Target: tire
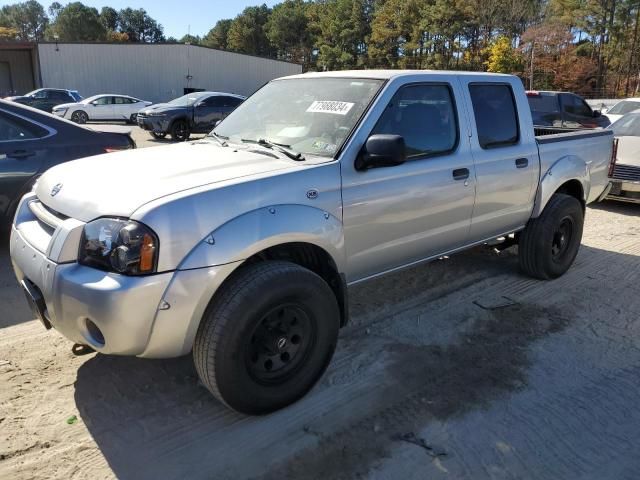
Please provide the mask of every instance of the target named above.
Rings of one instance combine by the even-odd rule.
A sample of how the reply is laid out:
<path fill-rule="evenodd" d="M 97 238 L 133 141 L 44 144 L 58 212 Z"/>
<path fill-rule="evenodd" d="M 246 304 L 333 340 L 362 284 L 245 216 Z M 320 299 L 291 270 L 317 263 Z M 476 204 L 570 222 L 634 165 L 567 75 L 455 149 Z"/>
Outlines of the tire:
<path fill-rule="evenodd" d="M 334 294 L 326 282 L 313 272 L 293 263 L 282 261 L 267 261 L 243 267 L 231 276 L 208 306 L 196 335 L 193 351 L 194 362 L 201 381 L 212 394 L 231 409 L 247 414 L 265 414 L 282 408 L 300 399 L 311 389 L 323 374 L 330 361 L 336 346 L 340 321 L 339 308 Z"/>
<path fill-rule="evenodd" d="M 164 132 L 152 132 L 154 131 L 150 132 L 151 136 L 156 139 L 163 139 L 166 137 L 166 133 Z"/>
<path fill-rule="evenodd" d="M 190 135 L 190 129 L 188 124 L 186 120 L 182 119 L 178 119 L 172 124 L 171 129 L 171 136 L 173 140 L 178 141 L 185 141 L 189 139 Z"/>
<path fill-rule="evenodd" d="M 79 124 L 86 124 L 89 119 L 87 113 L 83 111 L 74 111 L 71 116 L 71 120 Z"/>
<path fill-rule="evenodd" d="M 131 114 L 129 119 L 128 123 L 133 124 L 137 124 L 137 113 L 133 113 L 135 114 Z"/>
<path fill-rule="evenodd" d="M 519 263 L 523 272 L 535 278 L 546 280 L 556 278 L 564 274 L 574 262 L 580 246 L 583 231 L 584 213 L 581 203 L 574 197 L 564 194 L 554 194 L 538 218 L 531 219 L 520 236 L 519 245 Z"/>

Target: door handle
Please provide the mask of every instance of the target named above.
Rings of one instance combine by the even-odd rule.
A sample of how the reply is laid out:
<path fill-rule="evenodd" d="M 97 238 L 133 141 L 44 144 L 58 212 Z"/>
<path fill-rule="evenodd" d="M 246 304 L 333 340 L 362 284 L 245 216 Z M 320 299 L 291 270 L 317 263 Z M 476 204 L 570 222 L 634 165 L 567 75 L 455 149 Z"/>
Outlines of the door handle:
<path fill-rule="evenodd" d="M 526 158 L 519 158 L 515 160 L 515 164 L 517 168 L 526 168 L 528 165 L 528 159 Z"/>
<path fill-rule="evenodd" d="M 469 178 L 469 173 L 470 175 L 469 169 L 465 168 L 462 168 L 458 169 L 454 169 L 452 173 L 454 180 L 465 180 Z"/>
<path fill-rule="evenodd" d="M 31 152 L 24 150 L 16 150 L 7 155 L 8 157 L 18 159 L 24 159 L 29 157 L 35 155 L 35 152 Z"/>

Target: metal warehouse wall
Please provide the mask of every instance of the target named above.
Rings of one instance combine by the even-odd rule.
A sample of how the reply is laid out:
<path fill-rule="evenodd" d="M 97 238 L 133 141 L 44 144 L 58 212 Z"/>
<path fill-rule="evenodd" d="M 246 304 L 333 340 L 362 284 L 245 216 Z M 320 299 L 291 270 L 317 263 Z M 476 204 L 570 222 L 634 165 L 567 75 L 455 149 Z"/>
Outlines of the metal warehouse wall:
<path fill-rule="evenodd" d="M 59 44 L 43 43 L 38 45 L 42 87 L 77 89 L 84 97 L 102 93 L 113 93 L 126 94 L 154 102 L 167 101 L 182 95 L 185 87 L 249 95 L 269 80 L 282 76 L 300 73 L 302 69 L 300 65 L 201 47 L 177 44 Z M 193 77 L 189 82 L 186 77 L 188 73 Z"/>

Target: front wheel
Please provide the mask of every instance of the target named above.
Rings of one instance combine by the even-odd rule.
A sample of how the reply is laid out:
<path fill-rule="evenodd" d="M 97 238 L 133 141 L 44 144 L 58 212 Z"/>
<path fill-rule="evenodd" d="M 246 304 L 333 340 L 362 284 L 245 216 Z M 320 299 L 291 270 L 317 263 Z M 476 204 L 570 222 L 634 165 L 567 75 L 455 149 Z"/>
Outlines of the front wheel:
<path fill-rule="evenodd" d="M 71 116 L 71 120 L 79 124 L 85 124 L 88 120 L 88 116 L 86 112 L 82 111 L 74 111 Z"/>
<path fill-rule="evenodd" d="M 298 400 L 308 392 L 323 374 L 335 350 L 339 327 L 339 308 L 334 294 L 326 282 L 313 272 L 293 263 L 281 261 L 267 261 L 243 267 L 230 278 L 209 305 L 197 332 L 193 350 L 194 362 L 201 381 L 218 399 L 232 409 L 247 414 L 265 414 L 284 407 Z"/>
<path fill-rule="evenodd" d="M 173 124 L 171 128 L 171 136 L 173 140 L 178 141 L 185 141 L 189 139 L 190 135 L 190 129 L 188 124 L 186 120 L 179 119 L 181 120 L 176 120 Z"/>
<path fill-rule="evenodd" d="M 521 268 L 526 274 L 536 278 L 546 280 L 556 278 L 564 274 L 574 262 L 580 246 L 583 231 L 584 213 L 581 203 L 574 197 L 564 194 L 554 194 L 539 217 L 531 219 L 520 236 L 519 245 L 519 260 Z"/>

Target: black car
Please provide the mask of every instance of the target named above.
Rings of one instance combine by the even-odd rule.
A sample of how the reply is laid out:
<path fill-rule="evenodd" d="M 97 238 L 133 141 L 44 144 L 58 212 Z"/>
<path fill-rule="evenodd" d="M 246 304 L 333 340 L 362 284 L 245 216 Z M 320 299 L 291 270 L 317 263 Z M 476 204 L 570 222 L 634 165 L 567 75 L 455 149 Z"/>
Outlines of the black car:
<path fill-rule="evenodd" d="M 565 92 L 543 91 L 527 91 L 527 96 L 533 119 L 534 126 L 543 126 L 569 128 L 588 128 L 607 127 L 610 123 L 609 119 L 597 110 L 592 110 L 582 97 L 572 93 Z"/>
<path fill-rule="evenodd" d="M 193 92 L 166 103 L 157 104 L 141 110 L 138 114 L 137 121 L 139 127 L 150 132 L 154 138 L 163 138 L 169 133 L 174 140 L 183 141 L 188 139 L 191 133 L 207 133 L 211 131 L 217 122 L 225 117 L 244 101 L 245 97 L 239 95 L 219 92 Z"/>
<path fill-rule="evenodd" d="M 58 164 L 83 157 L 119 150 L 135 148 L 135 143 L 126 131 L 126 127 L 119 127 L 124 133 L 113 132 L 114 126 L 104 126 L 112 131 L 102 132 L 82 126 L 41 111 L 14 103 L 0 100 L 0 225 L 5 226 L 11 221 L 20 198 L 31 189 L 36 179 L 47 169 Z"/>
<path fill-rule="evenodd" d="M 52 112 L 53 107 L 66 103 L 76 103 L 83 99 L 76 90 L 72 90 L 51 88 L 41 88 L 28 93 L 22 96 L 14 96 L 4 98 L 7 100 L 23 104 L 48 112 Z"/>

